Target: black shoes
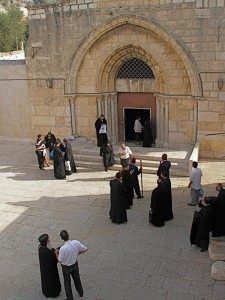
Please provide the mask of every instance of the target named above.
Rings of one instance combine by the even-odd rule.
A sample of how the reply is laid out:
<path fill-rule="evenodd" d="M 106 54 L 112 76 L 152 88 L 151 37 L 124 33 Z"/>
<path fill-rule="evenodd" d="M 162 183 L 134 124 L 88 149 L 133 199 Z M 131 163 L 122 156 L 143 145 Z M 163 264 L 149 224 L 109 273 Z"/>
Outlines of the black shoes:
<path fill-rule="evenodd" d="M 200 252 L 204 252 L 208 250 L 207 248 L 202 248 L 200 251 Z"/>
<path fill-rule="evenodd" d="M 136 197 L 138 198 L 136 199 L 141 199 L 145 197 L 141 195 L 140 195 Z"/>
<path fill-rule="evenodd" d="M 196 206 L 196 204 L 192 203 L 188 203 L 189 206 Z"/>

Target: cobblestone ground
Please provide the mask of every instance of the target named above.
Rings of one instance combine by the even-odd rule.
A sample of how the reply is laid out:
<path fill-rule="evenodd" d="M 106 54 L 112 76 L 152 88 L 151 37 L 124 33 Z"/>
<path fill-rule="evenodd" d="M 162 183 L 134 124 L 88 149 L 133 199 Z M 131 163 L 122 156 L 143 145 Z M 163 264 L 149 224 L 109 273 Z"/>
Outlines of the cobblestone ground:
<path fill-rule="evenodd" d="M 74 174 L 61 181 L 54 178 L 52 167 L 48 168 L 44 171 L 40 171 L 37 166 L 37 159 L 32 145 L 28 144 L 2 141 L 0 148 L 0 187 L 1 191 L 0 206 L 1 213 L 0 226 L 1 230 L 0 265 L 0 300 L 41 300 L 46 298 L 41 294 L 39 265 L 37 251 L 38 244 L 37 237 L 43 233 L 50 233 L 52 246 L 58 246 L 62 244 L 59 235 L 60 230 L 67 229 L 72 239 L 78 239 L 89 247 L 89 251 L 79 258 L 80 272 L 84 290 L 84 299 L 93 300 L 173 300 L 177 299 L 188 300 L 220 300 L 225 299 L 225 282 L 215 282 L 210 276 L 210 272 L 212 263 L 207 252 L 202 253 L 189 243 L 190 228 L 195 208 L 187 206 L 189 192 L 187 188 L 188 178 L 172 178 L 173 196 L 174 220 L 167 222 L 163 228 L 155 228 L 148 223 L 148 214 L 151 191 L 156 185 L 156 175 L 144 175 L 144 199 L 135 199 L 133 208 L 128 211 L 128 223 L 120 225 L 112 224 L 108 218 L 109 204 L 109 180 L 114 176 L 115 172 L 98 172 L 90 170 L 78 169 L 79 173 Z M 215 195 L 215 182 L 225 182 L 225 164 L 222 160 L 213 162 L 201 162 L 200 166 L 203 170 L 203 185 L 205 192 L 209 195 Z M 65 299 L 64 287 L 61 295 L 56 299 Z M 74 299 L 80 298 L 74 289 Z M 61 270 L 59 265 L 60 276 L 62 280 Z"/>

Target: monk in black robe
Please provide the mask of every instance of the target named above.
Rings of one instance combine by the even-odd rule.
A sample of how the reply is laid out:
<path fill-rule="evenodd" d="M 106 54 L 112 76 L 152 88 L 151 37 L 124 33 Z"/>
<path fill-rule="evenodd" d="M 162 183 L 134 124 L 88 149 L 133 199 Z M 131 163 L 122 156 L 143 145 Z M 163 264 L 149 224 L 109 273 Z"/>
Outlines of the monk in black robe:
<path fill-rule="evenodd" d="M 126 196 L 126 192 L 125 188 L 122 183 L 122 175 L 119 171 L 118 173 L 117 171 L 115 179 L 111 180 L 110 181 L 110 201 L 111 201 L 109 214 L 110 218 L 113 223 L 121 224 L 122 223 L 127 222 L 127 214 L 126 209 L 127 205 Z"/>
<path fill-rule="evenodd" d="M 121 173 L 122 175 L 122 182 L 126 190 L 126 195 L 127 209 L 130 209 L 133 204 L 134 194 L 132 180 L 132 176 L 129 169 L 129 165 L 127 164 L 123 166 L 123 169 Z"/>
<path fill-rule="evenodd" d="M 152 133 L 151 123 L 148 119 L 145 123 L 143 130 L 143 145 L 141 146 L 146 147 L 151 147 L 152 145 L 153 138 Z"/>
<path fill-rule="evenodd" d="M 171 182 L 167 174 L 168 174 L 167 171 L 162 171 L 160 175 L 161 183 L 161 187 L 165 196 L 164 211 L 164 220 L 167 221 L 172 220 L 173 218 L 172 200 L 172 193 L 171 186 Z"/>
<path fill-rule="evenodd" d="M 210 238 L 210 231 L 212 231 L 212 236 L 220 236 L 225 235 L 224 205 L 225 199 L 225 192 L 221 183 L 216 184 L 216 189 L 219 193 L 217 198 L 212 196 L 203 198 L 200 202 L 199 205 L 201 208 L 199 212 L 196 211 L 194 214 L 193 220 L 191 228 L 190 238 L 191 244 L 194 244 L 201 248 L 201 252 L 207 251 L 208 249 Z"/>
<path fill-rule="evenodd" d="M 69 161 L 70 163 L 71 171 L 72 173 L 76 173 L 77 171 L 76 166 L 73 155 L 72 147 L 71 145 L 65 137 L 64 140 L 63 140 L 65 144 L 65 161 Z"/>
<path fill-rule="evenodd" d="M 161 159 L 157 172 L 157 176 L 161 177 L 160 176 L 161 172 L 164 171 L 166 172 L 166 176 L 169 177 L 170 170 L 171 166 L 171 162 L 168 160 L 167 159 L 167 154 L 163 154 L 161 158 Z"/>
<path fill-rule="evenodd" d="M 60 143 L 57 139 L 55 143 L 54 154 L 54 158 L 53 156 L 54 162 L 54 172 L 55 178 L 60 179 L 64 179 L 66 178 L 65 169 L 65 164 L 64 160 L 63 153 L 59 147 L 60 147 Z"/>
<path fill-rule="evenodd" d="M 152 213 L 152 217 L 151 222 L 154 226 L 161 227 L 165 225 L 165 209 L 166 197 L 167 197 L 165 189 L 162 188 L 161 180 L 159 178 L 157 181 L 158 186 L 152 191 L 150 209 L 151 207 Z"/>
<path fill-rule="evenodd" d="M 111 141 L 107 141 L 107 143 L 103 145 L 100 149 L 100 156 L 104 157 L 103 158 L 103 162 L 106 173 L 107 172 L 109 167 L 114 165 L 115 163 L 113 148 L 111 143 L 109 142 Z"/>
<path fill-rule="evenodd" d="M 102 147 L 105 143 L 106 144 L 108 139 L 107 134 L 107 121 L 102 113 L 101 116 L 96 120 L 95 125 L 97 141 L 97 145 L 98 147 Z"/>
<path fill-rule="evenodd" d="M 54 298 L 58 297 L 61 291 L 61 286 L 57 265 L 58 261 L 54 252 L 56 250 L 52 248 L 51 249 L 49 237 L 47 234 L 44 234 L 39 237 L 39 240 L 40 244 L 38 249 L 40 266 L 42 291 L 46 298 Z"/>

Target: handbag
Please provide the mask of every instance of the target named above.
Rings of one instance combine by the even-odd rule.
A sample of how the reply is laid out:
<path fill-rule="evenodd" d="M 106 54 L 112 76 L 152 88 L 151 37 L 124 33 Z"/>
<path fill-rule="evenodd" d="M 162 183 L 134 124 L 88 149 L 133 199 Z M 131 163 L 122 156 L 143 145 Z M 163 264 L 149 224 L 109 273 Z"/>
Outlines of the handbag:
<path fill-rule="evenodd" d="M 101 124 L 101 129 L 100 127 L 99 134 L 107 133 L 106 132 L 106 124 Z"/>
<path fill-rule="evenodd" d="M 54 150 L 53 150 L 52 151 L 51 150 L 49 154 L 51 158 L 54 158 Z"/>
<path fill-rule="evenodd" d="M 71 171 L 71 168 L 70 161 L 65 161 L 65 170 L 67 171 Z"/>
<path fill-rule="evenodd" d="M 152 219 L 153 211 L 151 208 L 149 211 L 149 223 L 152 223 Z"/>

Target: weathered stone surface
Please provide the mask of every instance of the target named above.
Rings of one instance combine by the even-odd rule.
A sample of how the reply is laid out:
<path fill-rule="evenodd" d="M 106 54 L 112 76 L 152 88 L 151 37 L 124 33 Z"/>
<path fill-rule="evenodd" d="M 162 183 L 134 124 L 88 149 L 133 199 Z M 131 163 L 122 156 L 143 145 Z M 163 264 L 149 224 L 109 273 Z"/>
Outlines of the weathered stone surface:
<path fill-rule="evenodd" d="M 225 242 L 214 240 L 216 241 L 211 241 L 209 247 L 209 257 L 214 261 L 225 261 Z"/>
<path fill-rule="evenodd" d="M 213 263 L 211 271 L 211 275 L 213 279 L 218 280 L 223 280 L 224 282 L 225 278 L 225 262 L 223 261 L 215 261 L 217 262 Z"/>

